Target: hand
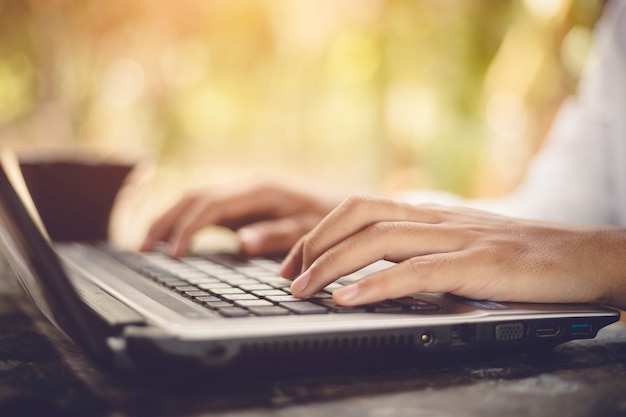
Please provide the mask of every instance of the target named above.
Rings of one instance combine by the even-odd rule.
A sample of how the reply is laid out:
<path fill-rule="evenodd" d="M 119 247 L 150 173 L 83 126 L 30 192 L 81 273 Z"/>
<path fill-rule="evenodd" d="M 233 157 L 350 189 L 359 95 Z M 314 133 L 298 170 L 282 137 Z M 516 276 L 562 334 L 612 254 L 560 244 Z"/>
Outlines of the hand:
<path fill-rule="evenodd" d="M 298 277 L 292 284 L 292 294 L 301 297 L 312 295 L 339 277 L 353 272 L 375 261 L 382 259 L 398 263 L 388 269 L 367 276 L 333 293 L 334 302 L 343 305 L 359 305 L 421 292 L 446 292 L 476 299 L 529 302 L 599 302 L 622 306 L 626 304 L 626 267 L 621 260 L 626 259 L 626 230 L 604 227 L 586 227 L 528 221 L 504 217 L 477 210 L 429 205 L 412 205 L 372 196 L 354 196 L 342 203 L 314 229 L 296 244 L 283 263 L 281 273 L 288 278 Z"/>
<path fill-rule="evenodd" d="M 249 255 L 262 255 L 286 253 L 299 238 L 309 231 L 344 198 L 337 195 L 313 189 L 300 183 L 299 187 L 281 184 L 258 183 L 241 187 L 208 188 L 189 193 L 154 222 L 147 234 L 141 248 L 143 250 L 150 250 L 160 241 L 168 241 L 171 245 L 171 255 L 176 256 L 184 254 L 188 249 L 192 235 L 205 226 L 214 225 L 227 227 L 237 232 L 240 240 L 242 252 Z"/>

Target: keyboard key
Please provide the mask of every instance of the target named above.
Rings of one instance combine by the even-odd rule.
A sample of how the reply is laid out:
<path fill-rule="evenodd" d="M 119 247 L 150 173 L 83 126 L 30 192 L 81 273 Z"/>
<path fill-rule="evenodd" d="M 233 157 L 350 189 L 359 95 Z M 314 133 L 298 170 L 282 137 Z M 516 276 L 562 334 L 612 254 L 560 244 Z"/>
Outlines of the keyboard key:
<path fill-rule="evenodd" d="M 237 307 L 227 307 L 223 308 L 219 308 L 217 311 L 226 317 L 244 317 L 249 315 L 250 313 L 245 309 Z"/>
<path fill-rule="evenodd" d="M 250 279 L 249 277 L 239 273 L 230 270 L 226 270 L 226 271 L 214 275 L 217 277 L 222 281 L 231 283 L 240 280 L 246 280 Z"/>
<path fill-rule="evenodd" d="M 357 306 L 353 307 L 341 306 L 335 304 L 331 297 L 324 299 L 310 299 L 319 305 L 326 307 L 331 311 L 335 313 L 358 313 L 365 312 L 366 308 L 363 306 Z"/>
<path fill-rule="evenodd" d="M 185 280 L 190 283 L 195 285 L 202 284 L 217 284 L 222 282 L 218 279 L 207 275 L 203 277 L 191 278 L 186 277 Z"/>
<path fill-rule="evenodd" d="M 367 311 L 376 312 L 402 312 L 406 307 L 402 305 L 390 300 L 379 302 L 378 303 L 370 304 L 365 306 Z"/>
<path fill-rule="evenodd" d="M 228 287 L 224 287 L 226 288 L 204 288 L 210 291 L 211 293 L 219 295 L 228 294 L 244 294 L 244 291 L 238 288 Z"/>
<path fill-rule="evenodd" d="M 261 258 L 251 258 L 249 261 L 253 264 L 260 266 L 264 269 L 275 273 L 279 273 L 281 265 L 280 262 L 275 261 L 271 259 Z"/>
<path fill-rule="evenodd" d="M 267 270 L 261 267 L 254 265 L 253 265 L 246 263 L 246 265 L 239 266 L 235 266 L 233 269 L 238 272 L 244 275 L 249 276 L 258 276 L 268 272 L 267 271 Z"/>
<path fill-rule="evenodd" d="M 171 288 L 173 288 L 179 286 L 185 286 L 189 284 L 185 281 L 175 278 L 169 278 L 167 279 L 158 279 L 158 281 L 167 286 Z"/>
<path fill-rule="evenodd" d="M 209 278 L 211 277 L 207 274 L 197 270 L 192 269 L 188 270 L 182 271 L 177 274 L 178 277 L 184 280 L 188 281 L 205 278 Z"/>
<path fill-rule="evenodd" d="M 213 302 L 217 302 L 221 301 L 221 299 L 217 297 L 208 295 L 209 296 L 206 296 L 194 297 L 196 301 L 203 303 Z"/>
<path fill-rule="evenodd" d="M 324 314 L 328 312 L 327 308 L 321 305 L 306 301 L 297 301 L 293 302 L 284 302 L 279 305 L 295 313 L 300 314 Z"/>
<path fill-rule="evenodd" d="M 192 291 L 197 291 L 198 289 L 197 287 L 186 284 L 186 285 L 179 286 L 175 286 L 174 289 L 176 291 L 180 293 L 184 293 Z"/>
<path fill-rule="evenodd" d="M 265 298 L 270 301 L 277 303 L 288 302 L 295 301 L 299 301 L 303 300 L 292 295 L 288 295 L 286 294 L 284 295 L 270 296 L 266 296 Z"/>
<path fill-rule="evenodd" d="M 289 314 L 289 311 L 279 306 L 272 305 L 270 306 L 259 306 L 249 307 L 249 311 L 255 315 L 264 316 L 268 316 L 285 315 Z"/>
<path fill-rule="evenodd" d="M 256 299 L 252 299 L 254 300 L 237 300 L 236 299 L 235 304 L 242 307 L 247 307 L 266 306 L 270 306 L 274 305 L 270 302 L 265 300 Z"/>
<path fill-rule="evenodd" d="M 246 293 L 242 293 L 244 294 L 221 294 L 222 298 L 228 300 L 232 301 L 243 300 L 258 300 L 260 299 L 256 296 L 252 294 Z"/>
<path fill-rule="evenodd" d="M 438 305 L 424 301 L 420 299 L 409 297 L 398 298 L 393 300 L 393 301 L 402 305 L 406 307 L 412 311 L 435 311 L 439 309 Z"/>
<path fill-rule="evenodd" d="M 267 290 L 271 290 L 274 288 L 266 284 L 262 284 L 257 282 L 249 284 L 246 284 L 238 285 L 240 288 L 246 291 L 252 291 Z"/>
<path fill-rule="evenodd" d="M 233 278 L 231 279 L 223 278 L 222 281 L 227 283 L 233 286 L 254 285 L 260 284 L 258 283 L 260 282 L 256 280 L 248 277 L 243 277 L 245 278 Z"/>
<path fill-rule="evenodd" d="M 290 287 L 292 281 L 281 277 L 276 276 L 274 277 L 270 277 L 266 278 L 262 277 L 259 277 L 258 280 L 259 281 L 268 285 L 269 285 L 274 288 L 289 287 Z"/>
<path fill-rule="evenodd" d="M 260 297 L 274 296 L 287 295 L 289 295 L 287 293 L 281 290 L 277 289 L 272 289 L 270 290 L 257 290 L 251 291 L 251 293 Z"/>
<path fill-rule="evenodd" d="M 231 303 L 226 301 L 219 300 L 217 301 L 213 301 L 204 303 L 205 306 L 213 310 L 218 309 L 224 308 L 233 307 L 233 303 L 232 305 Z"/>
<path fill-rule="evenodd" d="M 332 295 L 326 292 L 319 292 L 310 297 L 312 299 L 328 299 L 332 298 Z"/>
<path fill-rule="evenodd" d="M 210 296 L 210 293 L 209 293 L 205 291 L 197 290 L 189 291 L 185 292 L 185 295 L 195 298 L 199 297 L 203 297 Z"/>
<path fill-rule="evenodd" d="M 214 283 L 202 283 L 197 285 L 200 289 L 210 290 L 218 288 L 232 288 L 232 286 L 226 283 L 222 282 L 218 282 Z"/>

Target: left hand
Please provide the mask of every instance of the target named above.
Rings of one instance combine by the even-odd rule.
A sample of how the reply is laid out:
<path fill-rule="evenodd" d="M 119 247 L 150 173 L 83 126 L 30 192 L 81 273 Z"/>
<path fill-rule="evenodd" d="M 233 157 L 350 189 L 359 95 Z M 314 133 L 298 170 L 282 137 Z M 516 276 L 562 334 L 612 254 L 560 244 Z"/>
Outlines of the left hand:
<path fill-rule="evenodd" d="M 292 285 L 292 293 L 299 297 L 311 296 L 336 279 L 382 259 L 398 263 L 389 269 L 371 274 L 333 293 L 334 302 L 343 305 L 359 305 L 408 295 L 419 292 L 446 292 L 475 299 L 485 299 L 498 301 L 549 302 L 598 302 L 611 303 L 612 286 L 623 285 L 624 267 L 619 265 L 624 257 L 626 235 L 623 229 L 604 227 L 587 227 L 514 219 L 478 210 L 430 205 L 414 205 L 374 196 L 355 196 L 346 200 L 333 211 L 314 229 L 294 246 L 282 265 L 282 275 L 295 280 Z M 624 304 L 626 300 L 614 300 L 613 304 Z"/>

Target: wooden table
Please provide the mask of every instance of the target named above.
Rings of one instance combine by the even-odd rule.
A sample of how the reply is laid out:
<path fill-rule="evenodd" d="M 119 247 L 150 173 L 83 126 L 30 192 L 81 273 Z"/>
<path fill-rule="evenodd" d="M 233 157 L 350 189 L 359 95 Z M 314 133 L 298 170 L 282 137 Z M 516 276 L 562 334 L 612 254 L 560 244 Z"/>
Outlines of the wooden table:
<path fill-rule="evenodd" d="M 221 378 L 165 385 L 131 381 L 95 367 L 80 350 L 44 318 L 25 295 L 10 272 L 5 272 L 0 279 L 0 417 L 65 415 L 121 417 L 126 416 L 299 416 L 306 417 L 329 416 L 354 417 L 454 416 L 603 416 L 626 415 L 626 326 L 620 322 L 605 329 L 593 340 L 571 342 L 544 353 L 521 353 L 430 361 L 417 360 L 401 368 L 328 372 L 314 375 L 308 373 L 259 379 L 252 376 L 238 382 Z"/>

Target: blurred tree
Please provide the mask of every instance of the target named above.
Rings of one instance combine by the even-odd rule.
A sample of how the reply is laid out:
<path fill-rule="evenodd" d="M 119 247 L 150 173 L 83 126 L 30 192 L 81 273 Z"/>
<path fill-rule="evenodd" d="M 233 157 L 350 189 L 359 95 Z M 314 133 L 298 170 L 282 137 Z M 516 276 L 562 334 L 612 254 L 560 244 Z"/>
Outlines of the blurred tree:
<path fill-rule="evenodd" d="M 486 1 L 342 0 L 331 2 L 312 2 L 304 0 L 185 0 L 170 4 L 150 1 L 0 0 L 0 144 L 11 147 L 48 144 L 88 144 L 111 150 L 131 149 L 158 155 L 163 171 L 179 179 L 205 181 L 234 173 L 268 171 L 307 176 L 354 187 L 392 190 L 408 187 L 443 188 L 467 195 L 503 193 L 515 184 L 529 157 L 535 152 L 560 101 L 574 90 L 602 2 L 587 0 L 526 0 Z"/>

